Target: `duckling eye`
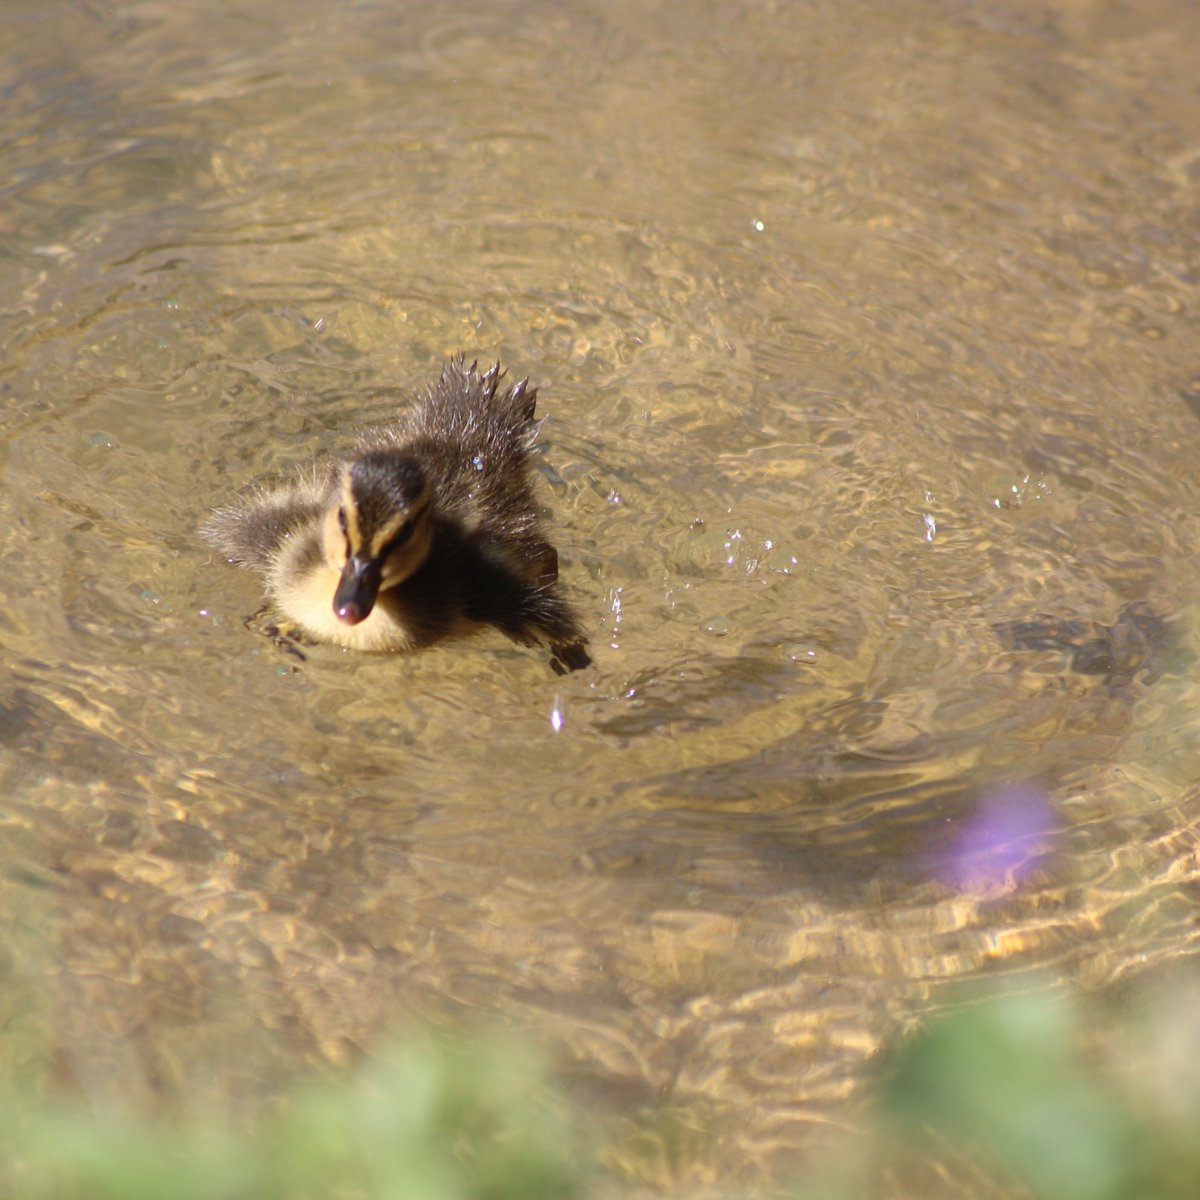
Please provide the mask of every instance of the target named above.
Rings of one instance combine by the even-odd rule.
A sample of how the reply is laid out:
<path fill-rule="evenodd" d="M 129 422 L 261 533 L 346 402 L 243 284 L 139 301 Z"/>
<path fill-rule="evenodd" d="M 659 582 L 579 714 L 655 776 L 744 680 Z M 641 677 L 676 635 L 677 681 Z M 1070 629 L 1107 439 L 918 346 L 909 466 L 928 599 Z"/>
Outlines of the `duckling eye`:
<path fill-rule="evenodd" d="M 379 556 L 382 559 L 387 557 L 410 539 L 415 527 L 415 520 L 411 518 L 402 524 L 396 532 L 384 545 Z"/>
<path fill-rule="evenodd" d="M 337 513 L 338 524 L 342 533 L 347 535 L 347 519 L 344 506 L 339 506 Z"/>

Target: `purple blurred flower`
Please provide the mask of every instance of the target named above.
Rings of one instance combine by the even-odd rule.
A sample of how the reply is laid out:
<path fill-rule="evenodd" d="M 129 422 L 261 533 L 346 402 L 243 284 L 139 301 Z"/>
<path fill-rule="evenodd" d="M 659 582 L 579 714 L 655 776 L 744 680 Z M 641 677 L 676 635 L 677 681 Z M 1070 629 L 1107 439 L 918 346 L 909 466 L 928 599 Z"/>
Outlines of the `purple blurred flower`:
<path fill-rule="evenodd" d="M 945 878 L 963 892 L 982 893 L 1010 889 L 1018 884 L 1034 859 L 1048 850 L 1057 826 L 1048 796 L 1033 784 L 1007 786 L 979 797 L 975 812 L 959 830 L 949 846 L 943 871 Z"/>

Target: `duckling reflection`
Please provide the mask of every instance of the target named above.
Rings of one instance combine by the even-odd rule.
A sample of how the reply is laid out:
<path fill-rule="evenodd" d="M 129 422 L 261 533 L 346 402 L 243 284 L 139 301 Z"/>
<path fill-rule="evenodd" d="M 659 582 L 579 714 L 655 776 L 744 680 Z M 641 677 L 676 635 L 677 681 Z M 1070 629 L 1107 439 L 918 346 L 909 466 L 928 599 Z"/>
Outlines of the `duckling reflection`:
<path fill-rule="evenodd" d="M 202 533 L 229 560 L 256 569 L 264 576 L 270 602 L 305 635 L 355 650 L 381 652 L 409 650 L 489 624 L 520 644 L 548 643 L 556 670 L 577 669 L 590 663 L 580 623 L 558 586 L 557 553 L 547 541 L 536 511 L 528 460 L 543 422 L 535 418 L 536 390 L 523 380 L 501 391 L 499 363 L 483 374 L 459 356 L 444 367 L 439 381 L 399 421 L 369 436 L 344 460 L 317 467 L 300 478 L 214 512 Z"/>

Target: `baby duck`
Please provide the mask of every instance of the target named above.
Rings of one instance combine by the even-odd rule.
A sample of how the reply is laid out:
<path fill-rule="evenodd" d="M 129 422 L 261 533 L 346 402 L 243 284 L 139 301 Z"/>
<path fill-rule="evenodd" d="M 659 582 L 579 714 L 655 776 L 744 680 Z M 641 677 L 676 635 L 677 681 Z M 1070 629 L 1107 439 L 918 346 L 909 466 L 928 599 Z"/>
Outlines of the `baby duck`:
<path fill-rule="evenodd" d="M 365 437 L 342 461 L 316 466 L 300 478 L 214 512 L 201 532 L 229 560 L 261 572 L 271 604 L 308 636 L 356 650 L 382 652 L 412 649 L 490 623 L 519 644 L 549 643 L 556 671 L 573 670 L 590 664 L 580 624 L 557 585 L 557 552 L 546 540 L 536 510 L 528 460 L 543 422 L 535 417 L 536 390 L 524 379 L 502 391 L 500 363 L 482 374 L 460 354 L 443 368 L 439 381 L 397 422 Z"/>

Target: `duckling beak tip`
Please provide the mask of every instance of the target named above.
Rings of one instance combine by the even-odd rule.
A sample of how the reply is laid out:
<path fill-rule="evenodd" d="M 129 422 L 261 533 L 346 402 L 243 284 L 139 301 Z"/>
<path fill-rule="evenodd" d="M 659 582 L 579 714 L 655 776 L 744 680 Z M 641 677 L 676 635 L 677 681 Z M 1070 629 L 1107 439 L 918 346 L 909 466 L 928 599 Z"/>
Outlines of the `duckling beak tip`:
<path fill-rule="evenodd" d="M 377 563 L 354 556 L 346 563 L 333 598 L 333 610 L 339 620 L 348 625 L 356 625 L 368 617 L 374 606 L 380 583 L 380 572 Z"/>
<path fill-rule="evenodd" d="M 358 604 L 350 602 L 335 607 L 336 616 L 343 622 L 350 625 L 358 624 L 367 614 L 363 612 Z"/>

